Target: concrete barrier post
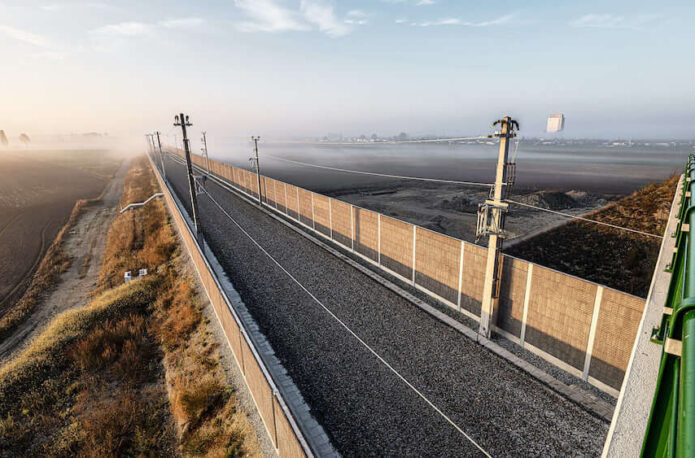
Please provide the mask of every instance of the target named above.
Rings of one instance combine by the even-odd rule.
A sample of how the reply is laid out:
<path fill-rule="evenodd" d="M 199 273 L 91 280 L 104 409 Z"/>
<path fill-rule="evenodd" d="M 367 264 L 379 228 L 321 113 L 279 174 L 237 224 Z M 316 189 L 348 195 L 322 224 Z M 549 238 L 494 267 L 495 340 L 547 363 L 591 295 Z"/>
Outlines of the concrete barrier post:
<path fill-rule="evenodd" d="M 524 348 L 526 329 L 526 325 L 527 321 L 529 304 L 531 295 L 531 290 L 533 270 L 533 264 L 529 263 L 527 271 L 527 278 L 525 294 L 523 308 L 521 329 L 520 334 L 520 345 Z"/>
<path fill-rule="evenodd" d="M 461 240 L 460 253 L 459 270 L 458 287 L 457 296 L 458 294 L 457 305 L 458 311 L 461 312 L 461 307 L 462 287 L 463 273 L 464 251 L 465 243 Z"/>

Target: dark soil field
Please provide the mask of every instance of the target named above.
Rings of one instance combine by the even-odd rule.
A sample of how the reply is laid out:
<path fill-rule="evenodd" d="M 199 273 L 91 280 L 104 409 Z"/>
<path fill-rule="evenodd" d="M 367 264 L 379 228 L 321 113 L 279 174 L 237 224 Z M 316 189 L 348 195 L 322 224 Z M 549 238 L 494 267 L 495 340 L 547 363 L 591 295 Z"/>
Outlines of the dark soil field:
<path fill-rule="evenodd" d="M 505 250 L 508 254 L 618 289 L 642 297 L 647 296 L 661 243 L 661 239 L 641 235 L 584 222 L 571 222 L 517 244 Z M 649 185 L 586 216 L 592 219 L 653 234 L 663 235 L 679 177 L 675 176 L 663 182 Z"/>
<path fill-rule="evenodd" d="M 104 151 L 4 151 L 0 152 L 0 317 L 4 314 L 22 295 L 47 249 L 66 222 L 77 200 L 97 197 L 102 191 L 109 178 L 116 170 L 119 162 Z"/>

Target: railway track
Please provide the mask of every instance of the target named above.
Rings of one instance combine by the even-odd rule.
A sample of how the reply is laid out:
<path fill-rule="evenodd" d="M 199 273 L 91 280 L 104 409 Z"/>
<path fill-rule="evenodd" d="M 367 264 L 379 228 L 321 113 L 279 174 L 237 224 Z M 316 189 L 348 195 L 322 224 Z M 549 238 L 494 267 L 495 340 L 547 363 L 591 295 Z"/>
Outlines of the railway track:
<path fill-rule="evenodd" d="M 337 449 L 345 455 L 526 456 L 535 455 L 554 456 L 572 454 L 599 455 L 607 429 L 607 425 L 499 357 L 491 353 L 262 212 L 209 179 L 205 195 L 199 195 L 201 225 L 207 241 L 268 341 Z M 167 178 L 182 202 L 187 202 L 188 192 L 184 166 L 169 159 L 167 163 Z"/>

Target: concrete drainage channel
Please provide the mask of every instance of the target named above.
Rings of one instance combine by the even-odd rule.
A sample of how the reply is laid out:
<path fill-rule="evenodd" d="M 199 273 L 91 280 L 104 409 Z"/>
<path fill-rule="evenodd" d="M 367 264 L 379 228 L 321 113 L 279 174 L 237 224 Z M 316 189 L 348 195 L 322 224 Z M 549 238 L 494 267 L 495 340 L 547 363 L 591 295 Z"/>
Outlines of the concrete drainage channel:
<path fill-rule="evenodd" d="M 307 456 L 335 457 L 340 456 L 331 443 L 327 435 L 321 426 L 312 416 L 308 405 L 280 362 L 239 295 L 211 250 L 204 241 L 202 246 L 194 240 L 199 252 L 203 254 L 207 269 L 221 291 L 229 309 L 241 323 L 245 334 L 250 340 L 252 352 L 259 356 L 270 379 L 271 387 L 276 393 L 279 403 L 287 408 L 295 427 L 294 433 L 300 443 L 303 453 Z M 173 203 L 172 212 L 176 211 L 187 228 L 177 228 L 181 232 L 187 229 L 191 235 L 193 223 L 186 212 L 182 211 L 184 207 L 175 192 L 158 176 L 158 180 L 166 189 L 168 203 Z M 280 455 L 278 431 L 275 416 L 275 410 L 273 410 L 273 426 L 264 420 L 271 439 Z M 189 253 L 193 259 L 197 269 L 200 269 L 193 253 Z M 160 173 L 151 159 L 151 165 L 156 174 Z M 206 292 L 211 302 L 215 300 L 206 287 Z M 215 310 L 224 330 L 224 321 Z M 254 382 L 247 379 L 249 390 Z M 227 341 L 235 355 L 234 345 Z M 254 396 L 257 406 L 261 410 L 258 399 Z M 237 363 L 243 368 L 244 362 L 242 356 L 242 361 Z"/>
<path fill-rule="evenodd" d="M 568 385 L 527 361 L 511 352 L 495 342 L 480 335 L 475 331 L 401 287 L 397 283 L 386 278 L 350 255 L 332 242 L 324 241 L 304 230 L 301 226 L 273 208 L 259 205 L 258 201 L 241 192 L 225 181 L 211 174 L 210 178 L 225 189 L 294 231 L 310 241 L 361 272 L 376 282 L 407 300 L 419 308 L 500 357 L 508 361 L 521 370 L 532 376 L 556 392 L 579 406 L 591 414 L 607 422 L 611 421 L 614 409 L 613 405 L 583 389 L 573 385 Z M 194 169 L 206 175 L 207 171 L 193 164 Z M 178 162 L 180 158 L 170 157 Z"/>

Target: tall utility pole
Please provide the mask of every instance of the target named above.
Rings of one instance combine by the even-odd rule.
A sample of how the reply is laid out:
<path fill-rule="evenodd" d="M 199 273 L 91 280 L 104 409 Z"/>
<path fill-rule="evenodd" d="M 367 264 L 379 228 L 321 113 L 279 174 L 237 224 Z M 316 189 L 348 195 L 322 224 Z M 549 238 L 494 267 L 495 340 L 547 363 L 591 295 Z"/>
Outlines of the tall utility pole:
<path fill-rule="evenodd" d="M 149 140 L 150 146 L 150 150 L 152 155 L 154 156 L 156 149 L 154 137 L 154 134 L 148 134 L 147 136 Z"/>
<path fill-rule="evenodd" d="M 160 132 L 156 130 L 155 134 L 157 139 L 157 142 L 159 153 L 161 165 L 162 173 L 164 180 L 166 180 L 166 171 L 164 162 L 164 158 L 163 154 L 161 141 L 160 136 Z"/>
<path fill-rule="evenodd" d="M 207 132 L 203 131 L 201 141 L 202 139 L 203 146 L 201 149 L 204 154 L 206 158 L 206 162 L 208 177 L 210 174 L 210 167 L 206 137 L 206 133 Z"/>
<path fill-rule="evenodd" d="M 152 140 L 152 134 L 146 134 L 145 137 L 147 138 L 149 150 L 151 154 L 152 153 L 154 152 Z"/>
<path fill-rule="evenodd" d="M 189 121 L 189 117 L 181 113 L 180 115 L 176 115 L 174 126 L 179 126 L 182 128 L 183 142 L 184 147 L 188 178 L 193 220 L 197 236 L 200 237 L 201 229 L 199 222 L 197 200 L 197 195 L 195 187 L 190 152 L 190 143 L 187 134 L 187 127 L 193 126 Z"/>
<path fill-rule="evenodd" d="M 508 205 L 504 203 L 507 174 L 508 156 L 510 140 L 515 136 L 514 128 L 518 128 L 518 123 L 508 116 L 495 122 L 493 126 L 500 124 L 500 132 L 494 135 L 500 138 L 499 151 L 493 199 L 486 201 L 483 207 L 486 214 L 486 223 L 484 229 L 489 235 L 487 260 L 479 331 L 480 335 L 490 338 L 496 301 L 499 295 L 500 257 L 503 243 L 504 216 Z M 487 218 L 488 211 L 491 217 Z"/>
<path fill-rule="evenodd" d="M 252 136 L 252 141 L 254 142 L 255 162 L 257 179 L 258 191 L 258 200 L 260 205 L 262 205 L 262 200 L 260 170 L 259 161 L 258 144 L 258 140 L 260 140 L 260 136 Z"/>

